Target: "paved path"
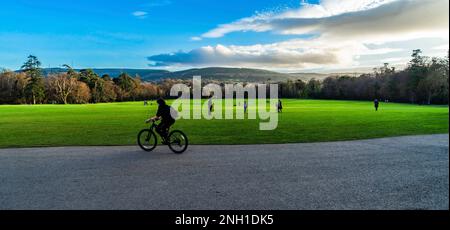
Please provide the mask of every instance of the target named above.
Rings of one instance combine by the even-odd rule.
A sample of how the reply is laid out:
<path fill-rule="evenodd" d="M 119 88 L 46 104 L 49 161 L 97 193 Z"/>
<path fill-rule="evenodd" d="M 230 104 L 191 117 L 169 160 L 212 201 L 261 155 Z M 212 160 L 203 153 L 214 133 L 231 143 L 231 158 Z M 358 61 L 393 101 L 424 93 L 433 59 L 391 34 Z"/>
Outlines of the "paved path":
<path fill-rule="evenodd" d="M 165 147 L 159 147 L 155 153 L 146 153 L 135 147 L 84 147 L 17 149 L 0 149 L 0 209 L 48 209 L 52 210 L 69 209 L 161 209 L 165 210 L 188 209 L 230 209 L 234 210 L 249 209 L 320 209 L 449 209 L 449 135 L 432 135 L 344 142 L 305 144 L 244 146 L 192 146 L 185 155 L 174 155 Z"/>

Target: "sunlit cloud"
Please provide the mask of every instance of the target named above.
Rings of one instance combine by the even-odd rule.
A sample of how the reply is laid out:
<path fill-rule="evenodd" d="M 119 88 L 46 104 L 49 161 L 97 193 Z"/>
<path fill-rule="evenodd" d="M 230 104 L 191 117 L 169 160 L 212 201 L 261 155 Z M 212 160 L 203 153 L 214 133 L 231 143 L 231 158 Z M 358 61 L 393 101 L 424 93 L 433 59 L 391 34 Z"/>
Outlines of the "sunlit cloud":
<path fill-rule="evenodd" d="M 379 45 L 397 41 L 408 41 L 421 38 L 438 38 L 448 42 L 449 14 L 449 2 L 440 0 L 324 0 L 317 4 L 301 3 L 299 9 L 292 9 L 281 12 L 265 12 L 230 23 L 221 25 L 191 40 L 219 38 L 231 33 L 252 31 L 253 32 L 270 32 L 285 35 L 316 35 L 309 39 L 299 38 L 268 44 L 258 44 L 245 46 L 229 45 L 219 45 L 201 47 L 187 52 L 182 52 L 154 55 L 148 58 L 152 66 L 170 66 L 174 65 L 199 66 L 239 66 L 265 68 L 269 69 L 278 68 L 291 68 L 298 69 L 328 67 L 333 68 L 358 67 L 365 57 L 372 55 L 387 55 L 405 50 L 397 48 L 386 47 L 382 48 L 370 48 L 375 44 Z M 387 60 L 399 57 L 383 57 Z M 422 47 L 409 47 L 413 49 Z"/>

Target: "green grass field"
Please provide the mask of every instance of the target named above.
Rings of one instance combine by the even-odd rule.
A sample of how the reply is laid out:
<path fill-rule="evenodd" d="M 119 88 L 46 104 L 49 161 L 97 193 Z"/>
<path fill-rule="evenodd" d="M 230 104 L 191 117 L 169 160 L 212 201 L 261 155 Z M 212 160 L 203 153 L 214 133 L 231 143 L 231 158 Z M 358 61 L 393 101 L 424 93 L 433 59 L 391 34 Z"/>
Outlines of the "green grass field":
<path fill-rule="evenodd" d="M 375 112 L 371 102 L 332 101 L 309 100 L 284 100 L 284 112 L 280 114 L 278 130 L 270 131 L 259 131 L 259 120 L 179 120 L 174 128 L 183 130 L 189 137 L 191 144 L 243 144 L 315 142 L 364 139 L 408 135 L 448 133 L 449 110 L 448 106 L 420 106 L 404 104 L 381 104 L 380 112 Z M 143 121 L 156 112 L 156 105 L 149 107 L 144 107 L 141 101 L 131 103 L 122 103 L 87 105 L 39 105 L 35 106 L 25 105 L 16 106 L 10 105 L 0 106 L 0 147 L 81 146 L 102 145 L 134 145 L 139 131 L 147 126 Z"/>

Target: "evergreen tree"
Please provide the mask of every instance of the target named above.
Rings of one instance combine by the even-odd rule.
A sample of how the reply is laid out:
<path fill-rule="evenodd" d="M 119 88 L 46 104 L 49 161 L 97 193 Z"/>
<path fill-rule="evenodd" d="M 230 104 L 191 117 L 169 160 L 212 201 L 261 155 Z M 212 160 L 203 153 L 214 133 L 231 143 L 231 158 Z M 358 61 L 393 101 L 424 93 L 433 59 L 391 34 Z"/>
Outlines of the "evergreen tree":
<path fill-rule="evenodd" d="M 21 68 L 26 75 L 29 79 L 28 83 L 26 87 L 26 93 L 28 97 L 32 102 L 34 105 L 38 102 L 43 102 L 45 98 L 45 88 L 44 81 L 42 76 L 42 72 L 40 67 L 41 63 L 36 56 L 30 55 L 28 58 L 27 62 L 25 62 Z"/>

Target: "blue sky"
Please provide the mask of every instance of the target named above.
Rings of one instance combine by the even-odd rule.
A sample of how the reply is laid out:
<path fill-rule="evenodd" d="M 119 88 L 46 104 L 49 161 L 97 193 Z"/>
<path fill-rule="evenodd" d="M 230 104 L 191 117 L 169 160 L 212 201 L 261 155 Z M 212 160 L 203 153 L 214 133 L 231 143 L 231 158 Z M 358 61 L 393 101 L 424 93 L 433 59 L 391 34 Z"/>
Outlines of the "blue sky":
<path fill-rule="evenodd" d="M 340 47 L 328 47 L 329 42 L 324 46 L 322 37 L 339 36 L 319 30 L 286 29 L 285 19 L 309 17 L 313 19 L 335 17 L 355 12 L 374 11 L 372 5 L 383 0 L 364 0 L 357 2 L 367 2 L 355 8 L 355 0 L 342 1 L 353 5 L 330 3 L 330 0 L 319 1 L 271 0 L 244 1 L 240 0 L 215 1 L 205 0 L 129 0 L 125 1 L 85 0 L 70 1 L 66 0 L 16 0 L 0 2 L 0 68 L 18 69 L 30 53 L 40 57 L 44 67 L 56 67 L 65 64 L 73 64 L 75 68 L 166 68 L 170 70 L 209 66 L 250 67 L 280 70 L 322 70 L 332 68 L 354 68 L 376 64 L 373 59 L 399 60 L 407 58 L 409 50 L 417 47 L 396 48 L 395 41 L 388 40 L 378 41 L 360 40 L 362 51 L 372 50 L 370 44 L 377 44 L 377 51 L 374 55 L 385 55 L 368 57 L 361 63 L 361 53 L 344 54 L 333 52 L 338 49 L 349 49 L 347 45 Z M 448 46 L 448 37 L 442 36 L 440 32 L 446 25 L 439 25 L 436 35 L 428 36 L 425 31 L 419 30 L 424 36 L 404 37 L 405 41 L 413 43 L 417 46 L 418 39 L 435 39 L 421 42 L 433 41 L 433 44 L 422 48 L 440 55 Z M 290 26 L 303 27 L 304 21 L 290 22 Z M 350 31 L 350 33 L 361 34 L 365 31 Z M 392 4 L 395 0 L 387 0 L 385 4 Z M 405 46 L 400 42 L 397 46 Z"/>

